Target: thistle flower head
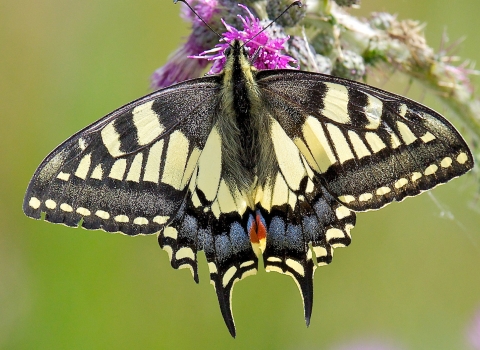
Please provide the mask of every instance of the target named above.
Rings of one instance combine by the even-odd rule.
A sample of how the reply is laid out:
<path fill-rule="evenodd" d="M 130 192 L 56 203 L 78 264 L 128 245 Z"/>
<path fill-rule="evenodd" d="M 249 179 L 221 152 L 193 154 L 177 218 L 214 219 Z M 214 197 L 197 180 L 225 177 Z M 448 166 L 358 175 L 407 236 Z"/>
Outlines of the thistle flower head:
<path fill-rule="evenodd" d="M 210 22 L 214 14 L 219 13 L 219 2 L 216 0 L 188 0 L 188 2 L 205 22 Z M 185 21 L 193 23 L 199 25 L 203 26 L 203 22 L 186 6 L 182 6 L 180 15 Z"/>
<path fill-rule="evenodd" d="M 222 20 L 226 30 L 222 35 L 222 42 L 218 44 L 212 50 L 206 50 L 190 58 L 203 59 L 214 62 L 208 74 L 219 73 L 222 69 L 226 60 L 224 53 L 225 49 L 229 47 L 231 42 L 235 40 L 240 40 L 245 43 L 245 47 L 249 53 L 250 58 L 257 54 L 256 60 L 252 64 L 258 69 L 275 69 L 288 68 L 299 69 L 291 64 L 296 64 L 296 60 L 292 57 L 281 53 L 289 37 L 279 37 L 270 31 L 266 30 L 262 32 L 264 28 L 260 19 L 256 18 L 246 6 L 239 4 L 239 6 L 247 12 L 247 16 L 238 15 L 243 25 L 243 30 L 239 30 Z"/>

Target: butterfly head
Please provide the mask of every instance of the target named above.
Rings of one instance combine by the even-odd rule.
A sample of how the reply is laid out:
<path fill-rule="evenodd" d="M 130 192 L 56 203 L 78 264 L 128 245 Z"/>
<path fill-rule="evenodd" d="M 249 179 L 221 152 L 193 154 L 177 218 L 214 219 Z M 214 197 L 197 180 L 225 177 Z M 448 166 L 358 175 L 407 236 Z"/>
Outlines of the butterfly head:
<path fill-rule="evenodd" d="M 225 64 L 223 68 L 223 72 L 229 77 L 235 71 L 239 73 L 244 74 L 251 75 L 247 72 L 250 72 L 255 69 L 250 58 L 248 49 L 241 40 L 235 39 L 230 44 L 224 51 L 225 60 Z"/>
<path fill-rule="evenodd" d="M 249 60 L 249 55 L 247 49 L 245 45 L 241 40 L 236 39 L 231 42 L 231 43 L 224 51 L 224 55 L 228 62 L 229 58 L 231 58 L 235 59 L 235 57 L 241 57 L 247 60 Z"/>

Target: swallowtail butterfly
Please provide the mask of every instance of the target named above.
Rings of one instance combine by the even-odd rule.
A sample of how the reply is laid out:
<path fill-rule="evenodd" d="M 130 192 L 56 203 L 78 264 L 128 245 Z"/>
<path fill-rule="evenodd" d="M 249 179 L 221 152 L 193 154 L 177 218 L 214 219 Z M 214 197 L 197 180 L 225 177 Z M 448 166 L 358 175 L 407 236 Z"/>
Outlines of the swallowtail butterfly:
<path fill-rule="evenodd" d="M 123 106 L 72 136 L 46 157 L 35 172 L 26 192 L 23 208 L 26 215 L 39 220 L 45 212 L 45 220 L 70 226 L 124 233 L 128 235 L 157 234 L 160 246 L 167 251 L 173 268 L 189 268 L 198 284 L 197 252 L 204 251 L 223 317 L 232 337 L 235 330 L 231 307 L 231 292 L 235 282 L 257 272 L 259 255 L 263 255 L 265 269 L 290 275 L 297 284 L 303 297 L 305 318 L 308 326 L 312 309 L 314 272 L 317 267 L 331 262 L 334 248 L 346 246 L 351 242 L 350 231 L 355 225 L 356 212 L 375 209 L 435 187 L 465 173 L 473 167 L 473 158 L 466 143 L 452 125 L 435 111 L 406 98 L 360 83 L 326 75 L 294 70 L 255 70 L 241 42 L 235 40 L 226 53 L 227 61 L 222 73 L 183 82 L 155 92 Z"/>

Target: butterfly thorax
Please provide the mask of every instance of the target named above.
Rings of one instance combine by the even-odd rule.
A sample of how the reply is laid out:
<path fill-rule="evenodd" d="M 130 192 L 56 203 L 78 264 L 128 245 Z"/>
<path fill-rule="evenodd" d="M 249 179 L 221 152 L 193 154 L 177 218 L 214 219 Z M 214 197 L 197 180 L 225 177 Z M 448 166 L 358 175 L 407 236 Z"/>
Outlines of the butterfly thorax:
<path fill-rule="evenodd" d="M 222 139 L 222 156 L 225 178 L 239 189 L 246 190 L 251 189 L 254 184 L 265 184 L 271 176 L 276 167 L 272 144 L 269 135 L 262 136 L 262 133 L 267 133 L 269 129 L 268 115 L 262 107 L 261 96 L 255 77 L 256 70 L 248 59 L 248 55 L 240 41 L 234 41 L 231 46 L 226 52 L 227 61 L 221 75 L 223 82 L 223 89 L 218 110 L 217 123 Z"/>

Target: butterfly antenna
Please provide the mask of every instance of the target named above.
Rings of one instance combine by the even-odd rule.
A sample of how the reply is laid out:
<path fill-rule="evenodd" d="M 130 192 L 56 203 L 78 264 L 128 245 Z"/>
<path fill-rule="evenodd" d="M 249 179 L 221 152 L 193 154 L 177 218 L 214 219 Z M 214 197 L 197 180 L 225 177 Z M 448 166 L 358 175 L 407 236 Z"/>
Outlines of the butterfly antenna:
<path fill-rule="evenodd" d="M 209 29 L 219 37 L 222 38 L 222 36 L 215 31 L 210 25 L 206 23 L 202 17 L 196 12 L 186 0 L 173 0 L 174 4 L 178 3 L 176 2 L 181 2 L 188 6 L 191 11 L 206 25 Z"/>
<path fill-rule="evenodd" d="M 265 27 L 259 32 L 249 40 L 246 42 L 245 42 L 243 46 L 255 39 L 255 38 L 271 26 L 291 8 L 294 6 L 298 6 L 300 9 L 303 5 L 301 1 L 295 1 L 289 5 L 283 12 L 274 19 Z M 178 0 L 181 1 L 183 0 Z"/>

